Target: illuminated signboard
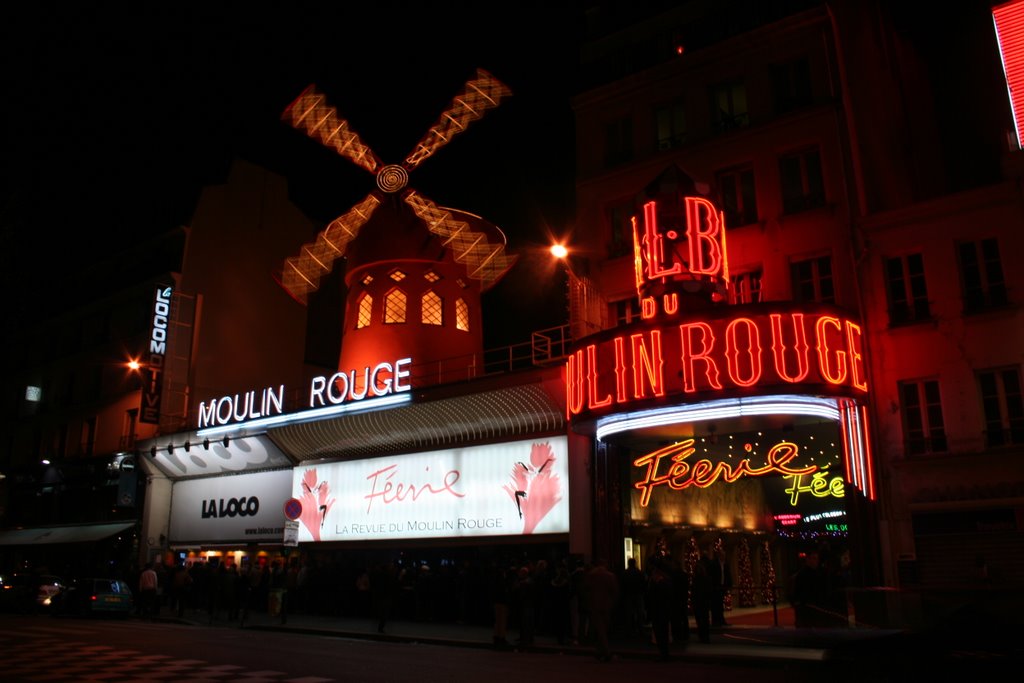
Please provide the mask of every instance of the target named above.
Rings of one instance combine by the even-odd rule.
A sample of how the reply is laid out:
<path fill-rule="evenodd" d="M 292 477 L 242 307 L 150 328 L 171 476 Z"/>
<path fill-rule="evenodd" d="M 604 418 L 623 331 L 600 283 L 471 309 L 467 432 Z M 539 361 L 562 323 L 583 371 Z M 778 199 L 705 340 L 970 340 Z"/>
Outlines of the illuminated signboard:
<path fill-rule="evenodd" d="M 411 357 L 390 362 L 382 362 L 361 371 L 338 372 L 330 377 L 318 376 L 311 380 L 308 397 L 308 408 L 318 408 L 345 404 L 411 391 L 409 382 Z M 203 429 L 271 417 L 284 414 L 285 385 L 276 388 L 272 387 L 212 399 L 199 403 L 197 424 L 199 429 Z"/>
<path fill-rule="evenodd" d="M 156 289 L 153 306 L 151 332 L 145 361 L 142 366 L 143 382 L 139 423 L 159 424 L 162 384 L 162 378 L 167 348 L 172 288 L 168 286 L 161 286 Z"/>
<path fill-rule="evenodd" d="M 663 208 L 664 216 L 655 201 L 644 204 L 642 217 L 634 220 L 634 266 L 642 323 L 610 330 L 587 339 L 570 354 L 566 366 L 567 416 L 576 423 L 681 397 L 690 402 L 776 391 L 792 394 L 795 386 L 830 395 L 860 395 L 868 390 L 861 325 L 837 308 L 818 305 L 778 306 L 714 307 L 714 303 L 725 301 L 730 283 L 724 214 L 707 198 L 688 196 Z M 697 302 L 696 310 L 684 309 Z"/>
<path fill-rule="evenodd" d="M 867 376 L 863 356 L 863 339 L 860 325 L 834 309 L 805 307 L 801 312 L 780 310 L 768 313 L 763 306 L 727 308 L 723 317 L 707 317 L 615 330 L 575 350 L 568 358 L 566 369 L 567 412 L 570 417 L 592 417 L 671 396 L 722 396 L 755 388 L 792 390 L 795 384 L 834 394 L 863 394 L 867 389 Z"/>
<path fill-rule="evenodd" d="M 302 503 L 299 542 L 532 535 L 569 532 L 567 438 L 562 436 L 547 438 L 345 462 L 328 463 L 294 468 L 291 494 Z"/>
<path fill-rule="evenodd" d="M 634 488 L 641 491 L 640 506 L 645 507 L 649 504 L 651 493 L 656 486 L 664 485 L 674 490 L 682 490 L 691 486 L 705 488 L 720 480 L 731 484 L 741 477 L 757 477 L 770 474 L 813 475 L 819 468 L 815 465 L 799 466 L 791 463 L 799 454 L 799 446 L 789 442 L 781 442 L 772 447 L 764 457 L 762 463 L 752 463 L 750 458 L 742 458 L 735 465 L 724 461 L 715 462 L 707 459 L 690 460 L 696 451 L 694 439 L 690 438 L 634 459 L 633 465 L 644 472 L 643 480 L 634 483 Z"/>

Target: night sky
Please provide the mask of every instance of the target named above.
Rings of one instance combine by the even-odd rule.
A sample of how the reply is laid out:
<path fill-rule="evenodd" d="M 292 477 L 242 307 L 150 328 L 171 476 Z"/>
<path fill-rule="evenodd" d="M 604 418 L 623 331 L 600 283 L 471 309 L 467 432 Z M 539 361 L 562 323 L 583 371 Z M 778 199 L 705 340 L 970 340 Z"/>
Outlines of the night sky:
<path fill-rule="evenodd" d="M 293 201 L 314 221 L 325 223 L 342 213 L 374 187 L 371 175 L 280 121 L 281 111 L 312 82 L 385 163 L 401 162 L 479 66 L 510 86 L 514 94 L 412 172 L 409 185 L 435 201 L 483 215 L 507 232 L 511 250 L 526 254 L 492 296 L 510 315 L 527 315 L 531 296 L 552 297 L 538 283 L 539 247 L 572 226 L 574 133 L 571 103 L 576 67 L 578 22 L 573 11 L 525 3 L 452 8 L 450 3 L 374 3 L 374 9 L 349 9 L 347 3 L 217 3 L 38 3 L 32 8 L 8 9 L 0 25 L 6 124 L 3 129 L 2 254 L 10 320 L 67 292 L 77 267 L 145 238 L 189 222 L 201 186 L 224 181 L 232 157 L 246 158 L 288 178 Z"/>

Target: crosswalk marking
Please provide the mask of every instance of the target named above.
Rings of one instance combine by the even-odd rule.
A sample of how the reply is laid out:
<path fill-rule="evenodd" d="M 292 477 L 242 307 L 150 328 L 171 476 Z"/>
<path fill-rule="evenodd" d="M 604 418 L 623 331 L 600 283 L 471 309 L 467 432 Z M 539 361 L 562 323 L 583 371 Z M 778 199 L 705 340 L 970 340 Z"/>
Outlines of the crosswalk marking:
<path fill-rule="evenodd" d="M 196 659 L 176 659 L 168 655 L 148 653 L 104 644 L 91 644 L 63 637 L 53 632 L 60 629 L 34 627 L 18 631 L 6 630 L 0 631 L 0 638 L 6 638 L 4 645 L 3 679 L 14 681 L 34 680 L 59 682 L 84 681 L 102 681 L 106 683 L 129 683 L 158 680 L 230 681 L 234 683 L 331 683 L 334 679 L 318 677 L 289 677 L 287 672 L 272 670 L 248 670 L 242 665 L 213 663 Z M 75 630 L 71 634 L 81 637 L 83 631 Z"/>

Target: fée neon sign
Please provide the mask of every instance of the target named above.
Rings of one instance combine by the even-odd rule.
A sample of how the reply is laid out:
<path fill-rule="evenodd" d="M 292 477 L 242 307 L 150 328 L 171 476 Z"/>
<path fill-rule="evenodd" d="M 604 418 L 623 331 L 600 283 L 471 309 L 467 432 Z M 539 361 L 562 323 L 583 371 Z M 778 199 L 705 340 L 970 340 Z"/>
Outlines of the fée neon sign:
<path fill-rule="evenodd" d="M 382 362 L 361 371 L 338 372 L 329 377 L 319 376 L 313 378 L 310 383 L 308 408 L 316 408 L 360 401 L 367 398 L 381 397 L 412 390 L 409 383 L 411 358 L 405 358 L 390 362 Z M 277 389 L 273 387 L 220 397 L 199 404 L 198 419 L 198 429 L 224 425 L 283 414 L 285 386 L 281 384 Z"/>
<path fill-rule="evenodd" d="M 790 442 L 781 442 L 773 446 L 765 456 L 765 465 L 758 467 L 752 465 L 749 458 L 742 458 L 735 465 L 722 461 L 716 462 L 706 459 L 699 459 L 689 463 L 688 458 L 695 453 L 694 439 L 690 438 L 652 452 L 634 460 L 633 466 L 645 468 L 644 478 L 634 484 L 634 488 L 641 490 L 640 507 L 647 507 L 654 488 L 663 484 L 674 490 L 682 490 L 692 486 L 706 488 L 721 479 L 731 484 L 743 476 L 755 477 L 775 473 L 790 475 L 809 475 L 818 471 L 818 465 L 799 467 L 789 465 L 799 453 L 799 446 Z M 662 461 L 668 458 L 668 464 L 663 466 Z"/>
<path fill-rule="evenodd" d="M 568 357 L 566 370 L 567 416 L 606 411 L 633 402 L 659 398 L 673 394 L 745 389 L 756 386 L 817 384 L 862 392 L 867 390 L 861 326 L 854 322 L 830 311 L 818 313 L 797 312 L 757 313 L 712 319 L 694 320 L 622 333 L 576 350 Z"/>
<path fill-rule="evenodd" d="M 789 494 L 789 502 L 791 506 L 796 507 L 801 493 L 807 493 L 816 498 L 824 498 L 828 497 L 843 498 L 845 493 L 844 477 L 838 476 L 828 479 L 828 472 L 823 470 L 813 473 L 807 481 L 804 475 L 795 474 L 790 477 L 792 481 L 792 485 L 784 490 Z"/>

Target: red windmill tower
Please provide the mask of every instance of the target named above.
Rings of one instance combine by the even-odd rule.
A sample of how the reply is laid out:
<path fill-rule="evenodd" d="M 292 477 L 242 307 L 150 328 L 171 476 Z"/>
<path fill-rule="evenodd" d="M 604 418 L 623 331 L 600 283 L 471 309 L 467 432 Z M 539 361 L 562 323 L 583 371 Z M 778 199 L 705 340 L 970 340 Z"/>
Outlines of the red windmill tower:
<path fill-rule="evenodd" d="M 384 165 L 312 85 L 284 111 L 282 119 L 376 176 L 377 187 L 347 212 L 329 223 L 297 256 L 287 259 L 277 280 L 292 297 L 303 304 L 338 258 L 345 257 L 347 294 L 339 372 L 354 373 L 353 392 L 357 396 L 367 390 L 360 373 L 382 362 L 410 358 L 414 386 L 464 379 L 474 374 L 482 356 L 481 294 L 496 283 L 514 263 L 516 257 L 506 254 L 504 233 L 477 215 L 437 205 L 408 186 L 408 173 L 506 97 L 511 90 L 488 73 L 479 69 L 401 165 Z"/>

